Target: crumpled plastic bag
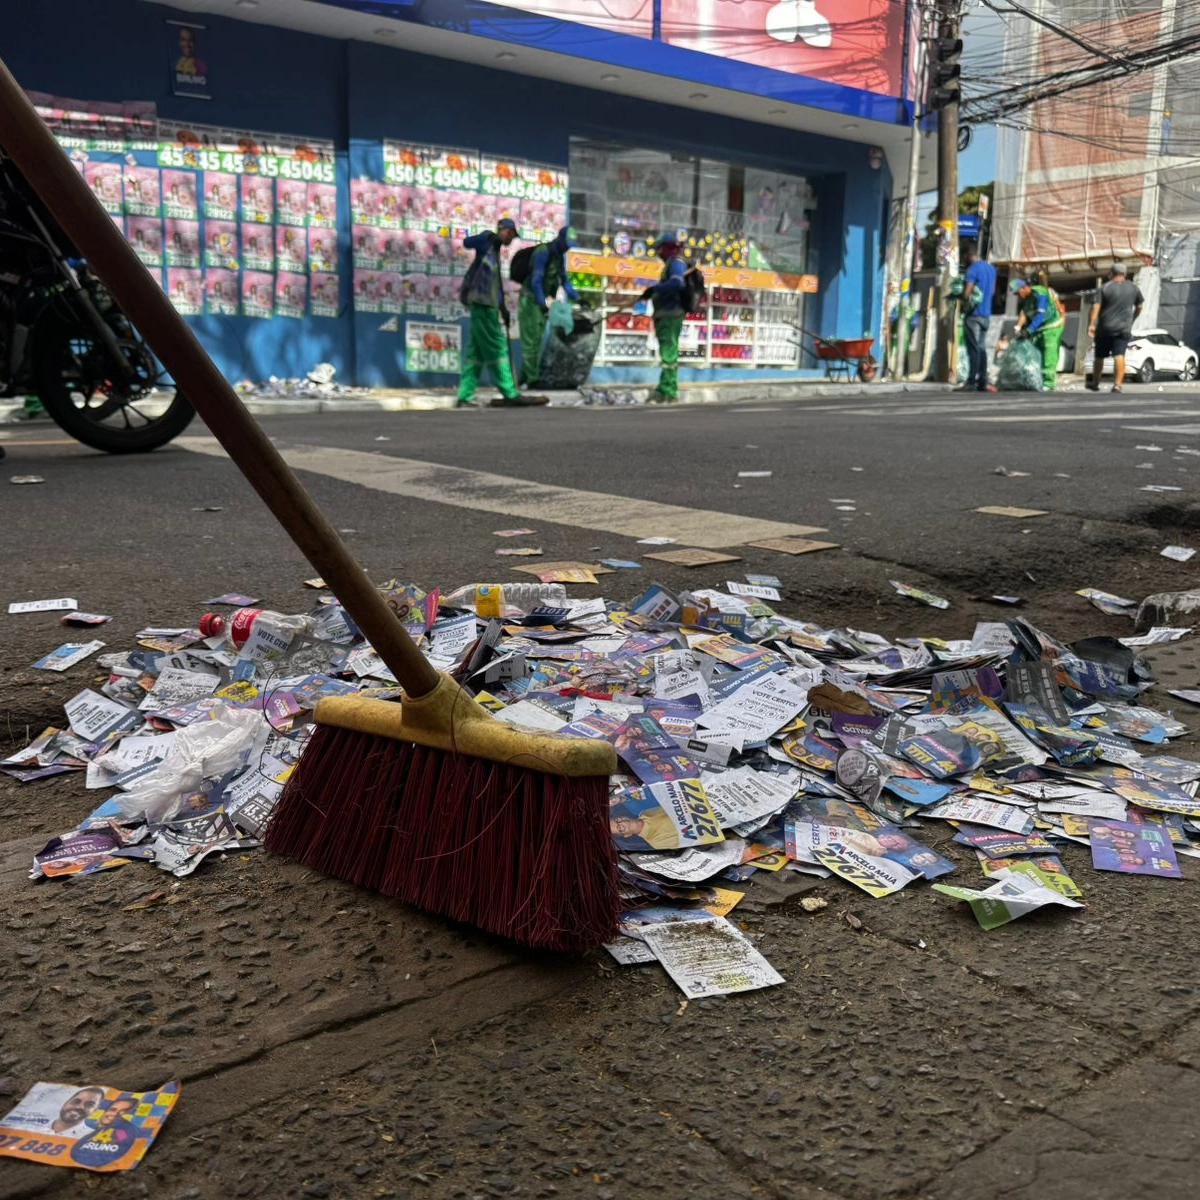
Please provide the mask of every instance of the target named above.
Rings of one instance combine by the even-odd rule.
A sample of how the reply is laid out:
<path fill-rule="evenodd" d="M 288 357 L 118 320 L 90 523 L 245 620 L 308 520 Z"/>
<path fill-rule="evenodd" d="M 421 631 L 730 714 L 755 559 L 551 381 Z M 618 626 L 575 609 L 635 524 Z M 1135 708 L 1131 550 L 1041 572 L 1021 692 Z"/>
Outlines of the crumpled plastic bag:
<path fill-rule="evenodd" d="M 1000 358 L 997 380 L 998 391 L 1043 391 L 1043 365 L 1041 353 L 1033 343 L 1024 339 L 1014 339 L 1009 347 Z"/>
<path fill-rule="evenodd" d="M 206 779 L 218 778 L 240 765 L 258 738 L 266 738 L 271 729 L 260 711 L 222 706 L 212 709 L 211 720 L 190 725 L 178 731 L 171 749 L 156 770 L 118 798 L 118 805 L 125 816 L 141 818 L 153 824 L 167 821 L 178 814 L 183 798 L 198 790 Z"/>

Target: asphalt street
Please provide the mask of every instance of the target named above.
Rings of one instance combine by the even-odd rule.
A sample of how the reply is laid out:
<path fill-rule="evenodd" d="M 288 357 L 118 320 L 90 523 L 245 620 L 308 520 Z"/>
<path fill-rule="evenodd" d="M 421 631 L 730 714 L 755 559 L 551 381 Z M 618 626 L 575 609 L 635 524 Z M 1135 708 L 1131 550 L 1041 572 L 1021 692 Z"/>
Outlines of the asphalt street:
<path fill-rule="evenodd" d="M 253 852 L 214 863 L 166 888 L 140 865 L 82 880 L 28 882 L 29 853 L 83 816 L 96 798 L 67 776 L 21 787 L 1 780 L 0 902 L 12 965 L 0 978 L 0 1106 L 38 1078 L 152 1087 L 174 1073 L 185 1081 L 182 1105 L 137 1173 L 103 1182 L 112 1197 L 301 1196 L 366 1197 L 717 1195 L 842 1200 L 1102 1200 L 1194 1198 L 1200 1151 L 1192 1115 L 1200 1098 L 1200 1003 L 1189 919 L 1199 872 L 1188 859 L 1182 881 L 1103 877 L 1078 913 L 1038 915 L 987 934 L 945 897 L 913 888 L 883 901 L 815 880 L 753 888 L 737 915 L 788 982 L 777 989 L 686 1005 L 658 967 L 616 968 L 604 955 L 568 962 L 540 959 Z M 373 578 L 410 580 L 429 588 L 516 578 L 496 546 L 537 545 L 547 560 L 631 559 L 643 566 L 602 576 L 599 593 L 630 598 L 655 580 L 682 589 L 764 572 L 782 580 L 782 612 L 830 626 L 957 637 L 1012 612 L 990 597 L 1021 596 L 1023 617 L 1065 639 L 1131 630 L 1073 594 L 1087 585 L 1135 598 L 1196 583 L 1196 567 L 1160 557 L 1162 546 L 1200 539 L 1200 394 L 1132 385 L 1123 395 L 901 394 L 680 408 L 603 407 L 265 417 L 264 425 Z M 5 602 L 67 595 L 116 619 L 97 634 L 113 648 L 131 645 L 138 627 L 194 624 L 208 597 L 239 590 L 285 612 L 309 607 L 308 567 L 198 421 L 179 444 L 140 458 L 105 458 L 40 422 L 0 427 L 0 533 Z M 28 665 L 69 637 L 52 617 L 0 613 L 0 753 L 60 718 L 62 701 L 94 679 L 86 664 L 53 678 Z M 0 1195 L 72 1195 L 86 1185 L 71 1172 L 0 1163 Z M 637 538 L 681 534 L 680 545 L 715 548 L 739 561 L 692 569 L 651 561 Z M 1186 641 L 1162 657 L 1171 687 L 1200 686 L 1200 659 Z M 747 544 L 785 532 L 837 546 L 797 557 Z M 951 602 L 941 611 L 896 595 L 892 579 L 930 588 Z M 978 881 L 975 862 L 943 843 L 967 887 Z M 801 887 L 830 902 L 813 915 L 796 903 Z M 1022 518 L 976 512 L 982 505 L 1038 511 Z M 520 526 L 536 534 L 505 542 L 493 531 Z"/>

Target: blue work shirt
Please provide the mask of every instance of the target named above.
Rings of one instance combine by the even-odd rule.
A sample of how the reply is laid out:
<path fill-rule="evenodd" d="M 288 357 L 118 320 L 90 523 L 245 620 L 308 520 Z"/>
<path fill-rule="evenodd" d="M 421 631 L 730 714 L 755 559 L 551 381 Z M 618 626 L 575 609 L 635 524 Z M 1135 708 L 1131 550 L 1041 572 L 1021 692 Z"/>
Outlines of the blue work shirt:
<path fill-rule="evenodd" d="M 965 282 L 971 283 L 978 294 L 978 302 L 968 312 L 968 316 L 988 317 L 992 315 L 997 274 L 996 269 L 989 263 L 979 260 L 969 266 L 965 274 Z"/>
<path fill-rule="evenodd" d="M 502 281 L 499 254 L 501 244 L 497 235 L 490 230 L 465 238 L 463 244 L 466 249 L 474 251 L 476 258 L 472 266 L 473 274 L 470 280 L 464 280 L 460 298 L 465 305 L 478 304 L 499 308 L 503 306 L 502 293 Z"/>
<path fill-rule="evenodd" d="M 682 256 L 673 256 L 666 261 L 660 282 L 653 289 L 653 297 L 654 310 L 657 315 L 678 315 L 684 313 L 684 278 L 688 269 L 688 264 Z"/>
<path fill-rule="evenodd" d="M 569 300 L 578 301 L 578 295 L 570 280 L 565 261 L 565 248 L 559 249 L 559 239 L 539 247 L 534 250 L 528 284 L 533 297 L 538 306 L 543 308 L 556 296 L 558 288 L 562 287 Z"/>

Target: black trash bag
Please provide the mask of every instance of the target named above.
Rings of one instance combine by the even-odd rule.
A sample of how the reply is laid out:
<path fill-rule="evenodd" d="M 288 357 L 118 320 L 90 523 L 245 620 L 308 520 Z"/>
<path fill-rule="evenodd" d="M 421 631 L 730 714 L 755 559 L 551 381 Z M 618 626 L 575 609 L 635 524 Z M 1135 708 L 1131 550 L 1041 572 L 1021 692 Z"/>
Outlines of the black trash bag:
<path fill-rule="evenodd" d="M 539 365 L 539 388 L 550 390 L 571 390 L 581 387 L 589 376 L 598 350 L 601 333 L 601 321 L 582 310 L 575 310 L 573 328 L 569 333 L 558 327 L 552 330 L 543 347 Z"/>

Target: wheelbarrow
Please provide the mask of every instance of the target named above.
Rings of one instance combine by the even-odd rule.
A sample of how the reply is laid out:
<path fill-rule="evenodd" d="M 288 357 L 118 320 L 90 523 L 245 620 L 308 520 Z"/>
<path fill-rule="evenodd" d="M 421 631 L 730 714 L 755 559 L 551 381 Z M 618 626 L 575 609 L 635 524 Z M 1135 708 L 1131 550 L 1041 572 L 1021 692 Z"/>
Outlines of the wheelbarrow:
<path fill-rule="evenodd" d="M 808 334 L 814 341 L 816 357 L 825 364 L 826 379 L 850 381 L 852 368 L 859 381 L 869 382 L 875 378 L 879 366 L 872 354 L 873 338 L 868 337 L 853 339 L 830 339 Z"/>

